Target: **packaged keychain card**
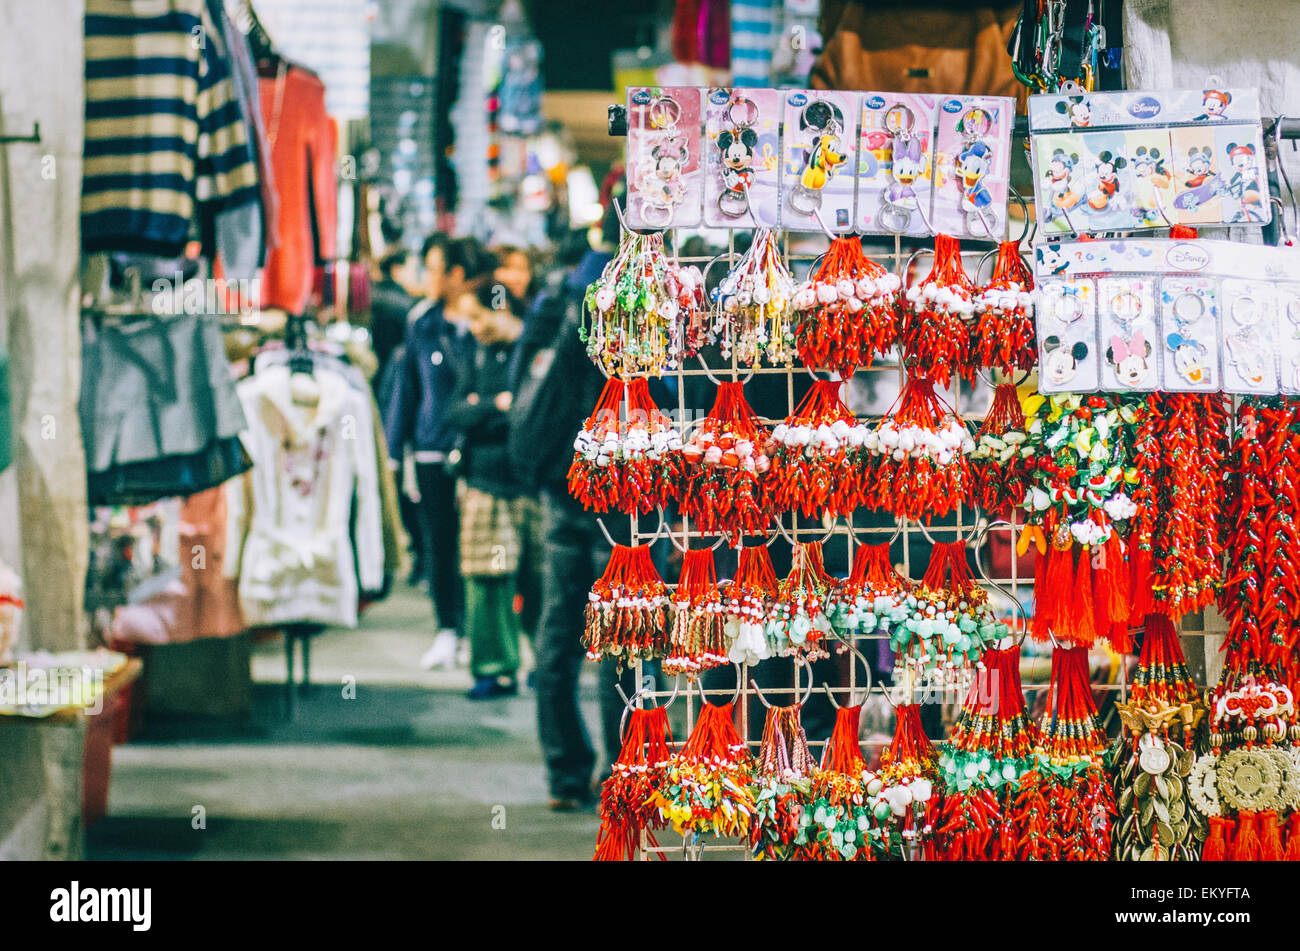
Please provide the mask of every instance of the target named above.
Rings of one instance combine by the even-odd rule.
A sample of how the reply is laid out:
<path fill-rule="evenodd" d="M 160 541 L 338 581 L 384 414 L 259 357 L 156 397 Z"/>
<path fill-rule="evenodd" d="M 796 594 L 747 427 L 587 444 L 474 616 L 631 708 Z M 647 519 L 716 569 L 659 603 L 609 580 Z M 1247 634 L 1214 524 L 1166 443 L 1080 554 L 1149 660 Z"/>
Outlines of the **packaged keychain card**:
<path fill-rule="evenodd" d="M 781 92 L 774 89 L 713 87 L 707 91 L 704 106 L 704 222 L 706 226 L 728 228 L 776 227 L 779 208 Z"/>
<path fill-rule="evenodd" d="M 1277 338 L 1279 361 L 1279 387 L 1281 392 L 1291 395 L 1300 395 L 1300 284 L 1286 283 L 1277 285 Z"/>
<path fill-rule="evenodd" d="M 1003 97 L 954 96 L 941 98 L 936 116 L 934 197 L 931 223 L 936 233 L 989 241 L 1003 241 L 1006 225 L 1011 139 L 1015 100 Z"/>
<path fill-rule="evenodd" d="M 1101 278 L 1097 282 L 1097 297 L 1100 314 L 1099 327 L 1100 347 L 1103 359 L 1101 389 L 1108 391 L 1151 391 L 1160 387 L 1160 363 L 1155 346 L 1159 332 L 1155 303 L 1155 280 L 1148 277 Z"/>
<path fill-rule="evenodd" d="M 858 102 L 857 94 L 835 91 L 785 90 L 784 94 L 779 226 L 790 231 L 828 231 L 836 233 L 851 232 L 854 227 Z"/>
<path fill-rule="evenodd" d="M 857 230 L 866 233 L 929 235 L 934 182 L 932 145 L 937 101 L 935 97 L 911 94 L 865 92 L 862 96 L 857 172 Z"/>
<path fill-rule="evenodd" d="M 1220 386 L 1218 310 L 1216 281 L 1210 278 L 1174 275 L 1164 277 L 1160 283 L 1159 301 L 1161 316 L 1161 333 L 1157 348 L 1162 355 L 1163 389 L 1172 392 L 1217 392 Z"/>
<path fill-rule="evenodd" d="M 1132 200 L 1134 180 L 1124 132 L 1046 134 L 1034 139 L 1034 171 L 1039 199 L 1039 226 L 1047 234 L 1070 234 L 1101 230 L 1126 230 L 1133 227 Z"/>
<path fill-rule="evenodd" d="M 1094 282 L 1087 279 L 1075 280 L 1054 280 L 1041 285 L 1037 310 L 1037 332 L 1039 352 L 1038 391 L 1044 394 L 1062 392 L 1089 392 L 1097 390 L 1100 384 L 1096 335 L 1096 294 Z"/>
<path fill-rule="evenodd" d="M 701 114 L 702 90 L 697 87 L 630 87 L 628 91 L 627 222 L 631 228 L 659 230 L 676 227 L 696 227 L 702 222 L 704 166 L 701 161 Z"/>
<path fill-rule="evenodd" d="M 1236 393 L 1271 394 L 1280 390 L 1277 374 L 1277 352 L 1276 295 L 1272 286 L 1247 280 L 1225 278 L 1220 286 L 1222 347 L 1221 354 L 1225 392 Z"/>

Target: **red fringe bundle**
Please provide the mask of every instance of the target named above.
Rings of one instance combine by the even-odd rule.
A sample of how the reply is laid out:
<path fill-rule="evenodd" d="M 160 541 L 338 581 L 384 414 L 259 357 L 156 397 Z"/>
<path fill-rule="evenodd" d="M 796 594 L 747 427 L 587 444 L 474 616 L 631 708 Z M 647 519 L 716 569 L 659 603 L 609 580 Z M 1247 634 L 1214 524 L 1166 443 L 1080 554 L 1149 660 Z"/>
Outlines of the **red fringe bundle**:
<path fill-rule="evenodd" d="M 846 379 L 860 366 L 870 366 L 875 354 L 884 354 L 894 345 L 897 336 L 899 279 L 880 265 L 867 258 L 858 237 L 841 237 L 833 240 L 830 247 L 795 297 L 794 305 L 801 318 L 796 330 L 797 352 L 807 368 L 833 370 Z"/>
<path fill-rule="evenodd" d="M 1166 614 L 1150 614 L 1145 618 L 1143 640 L 1137 670 L 1131 688 L 1132 703 L 1138 707 L 1153 702 L 1160 705 L 1177 706 L 1195 701 L 1200 695 L 1187 667 L 1184 653 L 1174 623 Z"/>
<path fill-rule="evenodd" d="M 613 765 L 611 776 L 602 785 L 600 804 L 601 825 L 594 857 L 595 861 L 631 861 L 638 847 L 642 830 L 663 829 L 667 824 L 652 803 L 652 792 L 661 785 L 665 768 L 671 756 L 671 733 L 664 707 L 632 710 L 619 757 Z M 651 834 L 650 844 L 658 844 Z"/>
<path fill-rule="evenodd" d="M 621 666 L 637 659 L 650 659 L 663 656 L 667 648 L 667 614 L 668 590 L 654 565 L 648 545 L 629 546 L 615 545 L 605 571 L 592 588 L 585 614 L 584 642 L 588 659 L 597 660 L 604 656 L 617 657 Z"/>
<path fill-rule="evenodd" d="M 672 598 L 674 611 L 667 655 L 662 662 L 663 673 L 670 675 L 685 673 L 691 680 L 701 671 L 728 663 L 722 600 L 718 589 L 713 549 L 706 548 L 685 551 L 680 579 Z"/>
<path fill-rule="evenodd" d="M 696 430 L 682 452 L 685 465 L 679 497 L 682 514 L 690 518 L 701 533 L 724 535 L 733 545 L 739 543 L 740 535 L 765 533 L 773 513 L 765 486 L 770 463 L 767 451 L 770 435 L 744 398 L 742 382 L 718 383 L 718 393 L 710 413 Z"/>
<path fill-rule="evenodd" d="M 980 365 L 998 369 L 1008 375 L 1033 368 L 1036 364 L 1035 331 L 1030 293 L 1034 288 L 1033 273 L 1020 255 L 1019 241 L 1007 241 L 1000 244 L 992 278 L 975 301 L 980 314 L 975 327 L 975 357 Z"/>
<path fill-rule="evenodd" d="M 971 367 L 971 334 L 966 322 L 973 316 L 976 288 L 962 268 L 960 244 L 956 238 L 946 235 L 936 235 L 934 243 L 934 261 L 931 271 L 920 285 L 909 288 L 906 295 L 909 305 L 904 309 L 899 337 L 911 364 L 921 368 L 943 386 L 949 386 L 953 375 L 968 375 Z"/>
<path fill-rule="evenodd" d="M 765 620 L 778 594 L 778 582 L 767 546 L 760 545 L 753 547 L 742 547 L 739 553 L 737 570 L 724 601 L 724 613 L 730 661 L 734 663 L 755 663 L 770 656 L 764 630 Z"/>
<path fill-rule="evenodd" d="M 870 448 L 877 455 L 874 505 L 902 518 L 926 520 L 949 513 L 969 498 L 971 479 L 967 456 L 974 448 L 974 442 L 961 419 L 942 402 L 934 391 L 934 382 L 924 377 L 910 375 L 902 389 L 896 409 L 881 421 Z"/>
<path fill-rule="evenodd" d="M 839 396 L 843 382 L 818 379 L 793 413 L 773 431 L 774 448 L 768 482 L 771 507 L 776 511 L 798 510 L 805 518 L 820 517 L 824 511 L 843 516 L 867 502 L 866 454 L 862 447 L 868 428 L 859 422 Z"/>
<path fill-rule="evenodd" d="M 975 438 L 975 449 L 970 458 L 973 503 L 991 517 L 1006 517 L 1011 509 L 1021 505 L 1029 488 L 1028 461 L 1022 450 L 1026 437 L 1026 422 L 1016 388 L 1011 382 L 996 385 L 990 410 Z"/>
<path fill-rule="evenodd" d="M 1071 542 L 1068 547 L 1059 548 L 1054 544 L 1036 559 L 1034 592 L 1035 609 L 1030 632 L 1036 640 L 1047 641 L 1053 634 L 1059 643 L 1088 647 L 1100 638 L 1107 638 L 1118 652 L 1127 652 L 1132 647 L 1128 632 L 1130 616 L 1130 579 L 1123 545 L 1113 530 L 1107 542 L 1094 553 Z M 1100 519 L 1100 515 L 1095 509 L 1093 518 Z"/>
<path fill-rule="evenodd" d="M 1042 751 L 1054 762 L 1064 763 L 1084 759 L 1099 761 L 1107 746 L 1107 737 L 1100 725 L 1091 687 L 1088 650 L 1082 647 L 1055 649 L 1052 654 L 1048 709 L 1040 725 Z"/>
<path fill-rule="evenodd" d="M 832 629 L 825 613 L 838 582 L 825 571 L 821 540 L 797 544 L 793 547 L 791 572 L 780 583 L 769 617 L 779 627 L 775 647 L 778 653 L 812 660 L 829 656 L 824 646 L 825 636 Z"/>

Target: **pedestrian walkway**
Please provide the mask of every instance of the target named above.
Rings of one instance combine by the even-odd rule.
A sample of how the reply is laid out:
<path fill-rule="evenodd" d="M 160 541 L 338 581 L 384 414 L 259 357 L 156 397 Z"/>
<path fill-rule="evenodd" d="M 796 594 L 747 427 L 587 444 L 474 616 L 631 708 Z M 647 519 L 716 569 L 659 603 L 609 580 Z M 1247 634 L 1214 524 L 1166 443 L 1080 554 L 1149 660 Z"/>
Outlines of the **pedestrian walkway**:
<path fill-rule="evenodd" d="M 254 714 L 248 721 L 151 722 L 144 737 L 114 750 L 109 814 L 88 833 L 88 858 L 99 859 L 590 859 L 599 825 L 595 812 L 557 815 L 546 810 L 547 792 L 537 739 L 534 695 L 476 703 L 463 698 L 470 681 L 466 672 L 422 672 L 416 664 L 431 637 L 428 600 L 402 587 L 388 601 L 366 612 L 357 631 L 327 631 L 316 640 L 312 655 L 314 689 L 301 700 L 296 722 L 284 720 L 282 647 L 278 639 L 259 645 L 254 658 Z M 594 690 L 584 686 L 584 708 L 593 727 L 597 723 Z M 345 678 L 355 677 L 355 698 L 348 699 Z"/>

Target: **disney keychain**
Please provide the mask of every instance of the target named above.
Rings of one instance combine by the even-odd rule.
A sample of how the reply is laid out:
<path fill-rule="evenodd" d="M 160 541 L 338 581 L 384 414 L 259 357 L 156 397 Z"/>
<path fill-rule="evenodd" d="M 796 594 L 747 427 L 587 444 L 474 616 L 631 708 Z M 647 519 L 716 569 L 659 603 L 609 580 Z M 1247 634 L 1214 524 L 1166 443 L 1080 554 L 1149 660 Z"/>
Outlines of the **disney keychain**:
<path fill-rule="evenodd" d="M 1095 331 L 1093 324 L 1092 287 L 1088 282 L 1051 283 L 1042 288 L 1039 329 L 1039 388 L 1044 393 L 1068 391 L 1083 392 L 1097 388 L 1097 372 L 1092 342 Z"/>
<path fill-rule="evenodd" d="M 992 206 L 993 198 L 984 180 L 993 166 L 993 149 L 984 139 L 993 129 L 993 118 L 983 107 L 975 106 L 965 112 L 956 126 L 963 137 L 963 144 L 956 160 L 957 184 L 961 194 L 959 205 L 967 232 L 979 238 L 998 240 L 993 224 L 988 218 L 985 210 Z M 980 222 L 980 229 L 976 230 L 972 225 L 972 216 Z"/>
<path fill-rule="evenodd" d="M 893 137 L 890 172 L 892 177 L 891 183 L 881 194 L 882 206 L 878 221 L 887 229 L 900 234 L 908 230 L 913 212 L 919 213 L 928 231 L 933 230 L 927 221 L 914 185 L 926 167 L 920 138 L 914 134 L 915 114 L 906 104 L 896 103 L 883 116 L 883 126 Z"/>
<path fill-rule="evenodd" d="M 1132 389 L 1142 388 L 1150 383 L 1151 367 L 1149 360 L 1153 348 L 1141 329 L 1134 329 L 1134 325 L 1143 317 L 1143 300 L 1131 290 L 1123 289 L 1109 299 L 1110 319 L 1119 326 L 1120 333 L 1112 333 L 1107 340 L 1103 332 L 1103 342 L 1107 345 L 1105 355 L 1115 374 L 1116 379 L 1121 386 Z"/>
<path fill-rule="evenodd" d="M 759 110 L 754 101 L 736 93 L 728 104 L 723 117 L 729 127 L 717 136 L 723 187 L 717 202 L 719 211 L 728 218 L 739 218 L 752 214 L 749 193 L 754 177 L 754 151 L 759 139 L 754 127 L 759 117 Z"/>
<path fill-rule="evenodd" d="M 836 171 L 847 159 L 847 151 L 842 147 L 840 138 L 844 127 L 843 115 L 837 106 L 825 100 L 813 100 L 804 107 L 800 117 L 801 130 L 815 130 L 812 139 L 805 151 L 805 164 L 798 181 L 790 192 L 789 202 L 792 209 L 800 215 L 810 216 L 818 213 L 822 203 L 822 190 Z"/>
<path fill-rule="evenodd" d="M 1206 316 L 1206 304 L 1201 295 L 1189 289 L 1179 294 L 1173 301 L 1169 312 L 1175 325 L 1175 330 L 1167 335 L 1165 342 L 1171 353 L 1173 370 L 1188 385 L 1199 389 L 1214 387 L 1214 369 L 1209 348 L 1192 329 Z"/>
<path fill-rule="evenodd" d="M 672 97 L 664 96 L 655 100 L 649 108 L 649 120 L 652 128 L 663 131 L 650 148 L 651 163 L 641 171 L 639 186 L 642 203 L 641 217 L 647 225 L 653 228 L 666 228 L 672 221 L 675 209 L 685 196 L 686 188 L 683 175 L 689 156 L 684 138 L 677 132 L 677 124 L 681 114 L 681 106 Z"/>
<path fill-rule="evenodd" d="M 1261 322 L 1265 316 L 1265 306 L 1248 291 L 1233 298 L 1225 310 L 1236 328 L 1231 333 L 1225 321 L 1224 328 L 1224 345 L 1227 362 L 1231 364 L 1246 391 L 1251 392 L 1273 392 L 1276 387 L 1275 373 L 1270 357 L 1266 352 L 1267 346 Z"/>

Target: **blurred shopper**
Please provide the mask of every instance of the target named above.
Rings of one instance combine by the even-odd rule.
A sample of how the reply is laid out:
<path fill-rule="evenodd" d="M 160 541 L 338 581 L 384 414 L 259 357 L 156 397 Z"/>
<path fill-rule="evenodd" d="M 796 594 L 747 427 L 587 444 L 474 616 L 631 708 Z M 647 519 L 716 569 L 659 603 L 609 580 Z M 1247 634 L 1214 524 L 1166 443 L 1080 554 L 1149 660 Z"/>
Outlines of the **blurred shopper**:
<path fill-rule="evenodd" d="M 509 380 L 510 358 L 521 336 L 524 322 L 508 310 L 494 306 L 500 296 L 491 284 L 483 284 L 476 294 L 467 294 L 457 308 L 466 316 L 472 344 L 460 351 L 456 389 L 447 407 L 447 420 L 461 431 L 461 475 L 465 482 L 460 498 L 460 568 L 465 588 L 464 630 L 470 642 L 470 667 L 476 681 L 468 696 L 473 700 L 517 694 L 520 622 L 513 608 L 522 547 L 520 493 L 507 461 L 508 417 L 513 401 Z"/>
<path fill-rule="evenodd" d="M 512 245 L 497 245 L 491 250 L 498 263 L 493 275 L 494 283 L 501 286 L 509 299 L 509 307 L 512 312 L 522 317 L 526 317 L 536 295 L 536 284 L 532 257 L 526 250 Z"/>
<path fill-rule="evenodd" d="M 415 265 L 415 255 L 407 249 L 398 249 L 384 256 L 379 263 L 379 280 L 372 286 L 370 331 L 373 349 L 378 360 L 379 368 L 374 378 L 377 392 L 393 354 L 402 346 L 408 327 L 408 316 L 415 304 L 420 290 Z"/>
<path fill-rule="evenodd" d="M 609 214 L 600 250 L 588 250 L 559 286 L 539 303 L 534 318 L 540 327 L 557 328 L 549 346 L 531 346 L 531 356 L 521 363 L 517 410 L 511 422 L 510 460 L 526 483 L 539 488 L 545 549 L 542 610 L 535 639 L 539 736 L 547 767 L 551 809 L 559 811 L 578 809 L 594 800 L 593 777 L 598 758 L 578 705 L 578 682 L 585 655 L 582 638 L 586 597 L 608 559 L 609 548 L 594 518 L 568 496 L 566 478 L 576 431 L 598 397 L 605 380 L 587 356 L 580 336 L 581 302 L 587 285 L 598 277 L 611 256 L 618 237 L 617 219 Z M 619 750 L 619 723 L 624 706 L 615 689 L 618 678 L 613 661 L 602 662 L 597 669 L 604 750 L 600 753 L 604 763 L 614 762 Z M 625 689 L 634 688 L 631 672 L 625 673 Z"/>

